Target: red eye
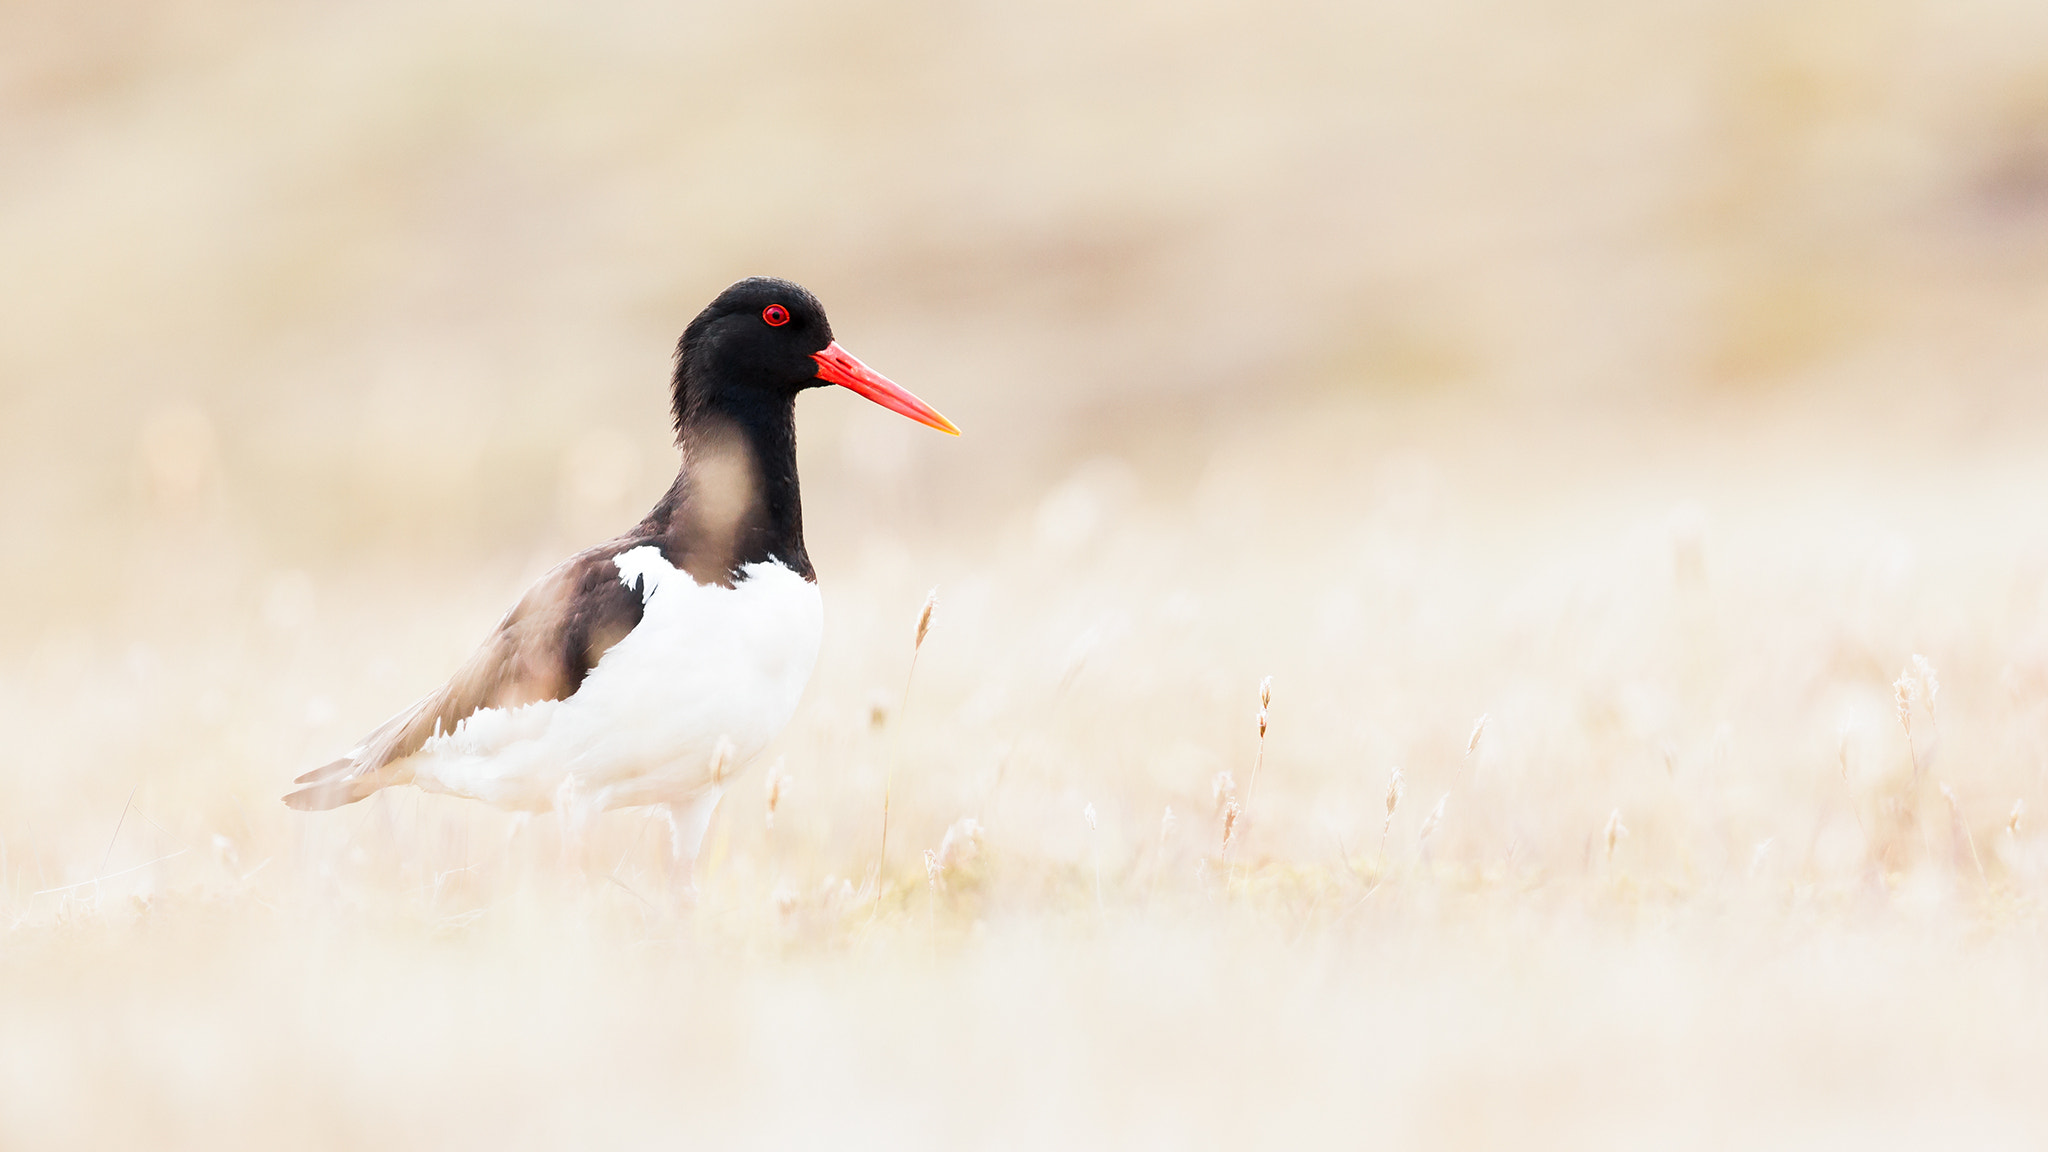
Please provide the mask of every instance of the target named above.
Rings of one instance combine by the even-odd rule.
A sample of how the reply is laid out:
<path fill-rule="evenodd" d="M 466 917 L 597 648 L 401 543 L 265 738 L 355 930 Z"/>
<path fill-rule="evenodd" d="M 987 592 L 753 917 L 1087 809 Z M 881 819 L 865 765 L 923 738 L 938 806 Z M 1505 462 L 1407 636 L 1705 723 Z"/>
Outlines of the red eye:
<path fill-rule="evenodd" d="M 782 326 L 787 324 L 791 317 L 787 309 L 779 304 L 773 304 L 766 307 L 762 314 L 763 320 L 771 326 Z"/>

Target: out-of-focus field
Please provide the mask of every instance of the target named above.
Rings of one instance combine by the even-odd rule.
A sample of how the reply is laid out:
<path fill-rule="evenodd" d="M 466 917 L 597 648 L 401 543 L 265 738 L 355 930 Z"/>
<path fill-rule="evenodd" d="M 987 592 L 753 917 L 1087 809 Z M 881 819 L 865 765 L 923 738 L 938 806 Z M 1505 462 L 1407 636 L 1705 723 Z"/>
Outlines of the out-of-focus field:
<path fill-rule="evenodd" d="M 0 1147 L 2034 1147 L 2048 1118 L 2048 922 L 2048 7 L 1987 3 L 981 6 L 713 5 L 18 3 L 0 9 L 0 831 Z M 634 521 L 668 482 L 666 355 L 686 319 L 732 278 L 788 275 L 820 293 L 845 344 L 962 424 L 954 442 L 830 389 L 799 404 L 809 536 L 828 610 L 825 652 L 797 720 L 725 800 L 708 838 L 695 914 L 669 911 L 659 822 L 635 811 L 598 820 L 585 876 L 562 865 L 559 826 L 402 789 L 313 817 L 276 802 L 290 781 L 441 680 L 539 571 Z M 984 839 L 934 878 L 921 859 L 970 816 Z M 935 584 L 941 601 L 905 696 L 917 610 Z M 883 780 L 894 772 L 888 865 L 874 883 Z M 1247 808 L 1224 855 L 1224 772 Z M 769 767 L 788 778 L 769 824 Z"/>

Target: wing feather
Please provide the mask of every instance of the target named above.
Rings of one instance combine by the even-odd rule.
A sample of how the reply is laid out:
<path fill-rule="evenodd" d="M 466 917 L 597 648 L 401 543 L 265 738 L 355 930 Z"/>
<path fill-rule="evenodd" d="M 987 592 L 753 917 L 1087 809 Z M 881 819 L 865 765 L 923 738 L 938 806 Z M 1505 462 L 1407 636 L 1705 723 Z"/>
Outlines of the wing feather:
<path fill-rule="evenodd" d="M 622 552 L 650 541 L 630 538 L 611 542 L 567 560 L 537 581 L 487 639 L 439 690 L 426 696 L 369 734 L 352 753 L 297 779 L 307 786 L 284 797 L 287 804 L 300 809 L 327 809 L 359 800 L 406 776 L 400 765 L 438 732 L 449 732 L 479 709 L 511 707 L 572 696 L 601 657 L 639 623 L 644 609 L 639 589 L 622 582 L 615 558 Z"/>

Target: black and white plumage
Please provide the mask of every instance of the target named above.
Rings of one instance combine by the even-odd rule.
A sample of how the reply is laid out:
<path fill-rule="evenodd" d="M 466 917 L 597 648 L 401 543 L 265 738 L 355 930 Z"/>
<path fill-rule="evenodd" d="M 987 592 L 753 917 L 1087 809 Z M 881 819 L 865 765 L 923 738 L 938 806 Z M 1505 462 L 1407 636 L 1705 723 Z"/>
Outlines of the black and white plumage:
<path fill-rule="evenodd" d="M 672 392 L 681 468 L 669 491 L 633 530 L 566 560 L 539 580 L 446 684 L 383 724 L 343 757 L 301 777 L 285 803 L 302 810 L 332 809 L 404 782 L 523 811 L 556 808 L 572 795 L 596 809 L 661 803 L 672 811 L 678 856 L 693 857 L 726 778 L 746 765 L 789 721 L 813 668 L 822 631 L 822 608 L 803 538 L 794 431 L 794 400 L 806 388 L 834 382 L 940 430 L 958 434 L 951 422 L 838 347 L 818 300 L 793 282 L 757 277 L 731 285 L 689 324 L 678 346 Z"/>

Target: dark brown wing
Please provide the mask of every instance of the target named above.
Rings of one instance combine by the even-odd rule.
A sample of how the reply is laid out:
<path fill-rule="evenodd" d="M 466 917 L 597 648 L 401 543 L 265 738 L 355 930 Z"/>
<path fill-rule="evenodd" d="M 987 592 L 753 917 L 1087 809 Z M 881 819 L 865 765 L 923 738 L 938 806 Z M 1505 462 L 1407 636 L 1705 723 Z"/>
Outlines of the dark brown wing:
<path fill-rule="evenodd" d="M 413 753 L 438 732 L 447 733 L 480 708 L 505 708 L 571 696 L 603 654 L 639 624 L 644 609 L 641 589 L 623 583 L 614 557 L 646 541 L 628 539 L 609 543 L 571 558 L 542 577 L 444 686 L 377 728 L 350 754 L 297 779 L 307 786 L 284 797 L 289 806 L 310 810 L 332 808 L 364 798 L 392 781 L 384 770 Z"/>

